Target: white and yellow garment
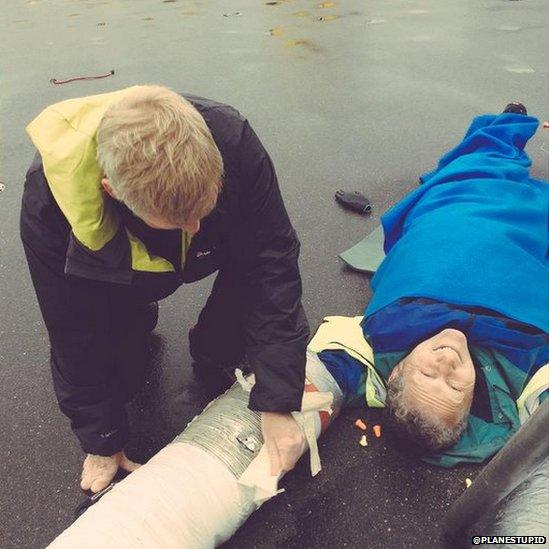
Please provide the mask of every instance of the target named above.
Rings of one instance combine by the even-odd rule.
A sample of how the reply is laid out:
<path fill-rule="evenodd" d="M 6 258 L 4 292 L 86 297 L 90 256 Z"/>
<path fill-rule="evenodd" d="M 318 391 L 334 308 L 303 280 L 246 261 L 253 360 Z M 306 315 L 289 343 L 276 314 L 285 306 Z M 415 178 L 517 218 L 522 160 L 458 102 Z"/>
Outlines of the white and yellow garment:
<path fill-rule="evenodd" d="M 541 403 L 541 396 L 545 391 L 549 390 L 549 362 L 539 369 L 527 384 L 517 401 L 517 407 L 521 424 L 523 424 L 534 413 Z"/>
<path fill-rule="evenodd" d="M 380 408 L 385 407 L 386 391 L 385 382 L 376 370 L 374 364 L 374 356 L 372 348 L 365 339 L 361 326 L 362 316 L 351 317 L 335 316 L 327 316 L 308 345 L 309 350 L 318 353 L 328 350 L 340 350 L 346 352 L 361 363 L 365 369 L 365 395 L 367 407 Z"/>

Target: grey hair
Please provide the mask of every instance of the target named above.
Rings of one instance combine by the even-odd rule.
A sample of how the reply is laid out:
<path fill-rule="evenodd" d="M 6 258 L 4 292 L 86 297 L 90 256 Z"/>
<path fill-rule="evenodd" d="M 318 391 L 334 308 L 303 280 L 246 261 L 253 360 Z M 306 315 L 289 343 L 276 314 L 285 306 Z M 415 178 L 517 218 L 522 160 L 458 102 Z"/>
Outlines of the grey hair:
<path fill-rule="evenodd" d="M 404 390 L 404 382 L 402 372 L 398 372 L 388 383 L 387 388 L 386 410 L 385 411 L 387 428 L 405 449 L 414 453 L 423 455 L 437 453 L 449 448 L 457 443 L 466 428 L 469 410 L 468 408 L 454 425 L 447 425 L 432 415 L 422 414 L 420 410 L 411 408 L 405 404 L 403 396 Z"/>

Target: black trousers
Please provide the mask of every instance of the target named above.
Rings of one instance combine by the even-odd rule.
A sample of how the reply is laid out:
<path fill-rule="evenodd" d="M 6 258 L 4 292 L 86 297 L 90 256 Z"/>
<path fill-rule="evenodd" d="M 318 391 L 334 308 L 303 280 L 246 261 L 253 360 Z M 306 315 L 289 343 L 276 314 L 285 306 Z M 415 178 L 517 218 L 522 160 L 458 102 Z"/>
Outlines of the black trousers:
<path fill-rule="evenodd" d="M 245 342 L 241 318 L 239 313 L 242 309 L 242 290 L 237 275 L 228 269 L 219 272 L 214 282 L 210 296 L 201 312 L 189 338 L 191 356 L 198 360 L 196 367 L 206 366 L 209 362 L 219 365 L 220 368 L 226 365 L 232 365 L 243 357 L 245 353 Z M 200 364 L 200 357 L 206 359 L 205 364 Z"/>
<path fill-rule="evenodd" d="M 49 334 L 51 354 L 50 362 L 54 387 L 61 411 L 70 419 L 72 427 L 85 452 L 111 456 L 123 447 L 128 437 L 128 425 L 124 406 L 138 388 L 142 380 L 146 364 L 147 341 L 145 337 L 147 304 L 130 298 L 127 292 L 112 285 L 66 276 L 63 272 L 63 259 L 48 256 L 47 250 L 37 251 L 23 238 L 27 261 L 42 313 Z"/>
<path fill-rule="evenodd" d="M 62 258 L 55 261 L 37 254 L 33 247 L 23 240 L 29 268 L 50 339 L 52 380 L 60 409 L 70 420 L 72 429 L 85 452 L 102 455 L 112 455 L 123 448 L 129 437 L 128 423 L 125 406 L 142 384 L 148 361 L 148 342 L 147 333 L 150 326 L 150 316 L 147 302 L 136 298 L 136 293 L 120 286 L 71 277 L 64 274 Z M 210 296 L 198 319 L 192 341 L 194 354 L 207 357 L 214 363 L 224 364 L 238 360 L 244 353 L 244 340 L 239 317 L 239 284 L 230 273 L 221 271 L 217 276 Z"/>

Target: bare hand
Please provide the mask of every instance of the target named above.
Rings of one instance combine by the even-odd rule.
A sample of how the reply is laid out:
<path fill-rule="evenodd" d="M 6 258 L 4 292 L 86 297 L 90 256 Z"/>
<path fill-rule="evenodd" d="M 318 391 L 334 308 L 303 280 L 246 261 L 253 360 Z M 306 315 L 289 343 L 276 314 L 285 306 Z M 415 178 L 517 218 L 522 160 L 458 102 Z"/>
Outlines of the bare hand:
<path fill-rule="evenodd" d="M 293 469 L 301 454 L 304 438 L 301 429 L 293 417 L 290 413 L 262 412 L 261 414 L 262 432 L 271 463 L 271 473 L 273 476 Z"/>
<path fill-rule="evenodd" d="M 81 481 L 81 488 L 84 490 L 90 490 L 95 493 L 105 488 L 109 485 L 116 474 L 119 468 L 129 472 L 136 470 L 141 465 L 128 459 L 124 452 L 122 451 L 110 456 L 103 456 L 88 454 L 85 459 L 83 466 Z"/>

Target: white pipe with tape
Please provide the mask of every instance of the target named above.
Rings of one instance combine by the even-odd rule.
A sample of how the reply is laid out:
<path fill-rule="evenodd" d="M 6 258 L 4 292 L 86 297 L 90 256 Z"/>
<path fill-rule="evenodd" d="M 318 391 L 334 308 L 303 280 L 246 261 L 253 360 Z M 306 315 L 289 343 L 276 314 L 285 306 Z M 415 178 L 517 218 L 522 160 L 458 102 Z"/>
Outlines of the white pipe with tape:
<path fill-rule="evenodd" d="M 278 492 L 278 478 L 270 476 L 268 455 L 262 449 L 262 439 L 258 414 L 247 409 L 247 393 L 238 382 L 226 393 L 208 405 L 202 414 L 194 419 L 183 433 L 140 468 L 117 485 L 79 518 L 48 547 L 52 549 L 96 548 L 107 549 L 159 548 L 166 549 L 210 549 L 228 540 L 253 511 Z M 309 352 L 307 357 L 306 382 L 302 411 L 294 415 L 304 430 L 308 443 L 316 449 L 316 439 L 338 413 L 342 403 L 342 394 L 335 381 L 314 353 Z M 320 469 L 318 454 L 313 451 L 311 462 L 314 474 Z"/>

